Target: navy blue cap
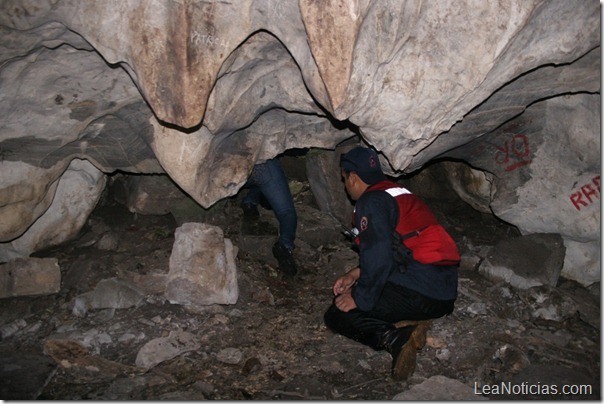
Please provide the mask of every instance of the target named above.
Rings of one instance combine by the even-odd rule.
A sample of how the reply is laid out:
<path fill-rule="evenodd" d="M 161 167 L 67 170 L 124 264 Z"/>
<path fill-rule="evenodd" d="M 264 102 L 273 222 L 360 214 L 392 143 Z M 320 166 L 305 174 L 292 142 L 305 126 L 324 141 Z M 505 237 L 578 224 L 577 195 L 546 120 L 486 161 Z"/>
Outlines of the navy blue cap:
<path fill-rule="evenodd" d="M 341 156 L 340 165 L 345 171 L 352 172 L 356 172 L 363 182 L 370 185 L 383 181 L 387 179 L 382 170 L 378 155 L 374 150 L 365 147 L 357 146 Z"/>

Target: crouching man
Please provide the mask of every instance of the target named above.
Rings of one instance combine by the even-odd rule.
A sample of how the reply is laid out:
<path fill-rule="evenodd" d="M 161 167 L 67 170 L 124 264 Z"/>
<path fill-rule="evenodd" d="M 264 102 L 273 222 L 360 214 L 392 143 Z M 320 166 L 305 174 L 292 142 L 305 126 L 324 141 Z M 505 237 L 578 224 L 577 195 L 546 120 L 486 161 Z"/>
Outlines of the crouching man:
<path fill-rule="evenodd" d="M 414 372 L 417 352 L 425 343 L 427 327 L 425 322 L 396 328 L 395 323 L 405 320 L 413 321 L 434 319 L 450 314 L 453 310 L 457 292 L 457 273 L 460 257 L 454 241 L 437 220 L 426 204 L 408 190 L 388 180 L 383 173 L 377 154 L 369 148 L 357 147 L 341 156 L 341 172 L 347 193 L 355 201 L 354 222 L 357 244 L 359 248 L 359 266 L 339 277 L 333 285 L 334 301 L 324 316 L 325 325 L 333 331 L 378 350 L 386 350 L 392 354 L 392 375 L 395 380 L 404 380 Z"/>

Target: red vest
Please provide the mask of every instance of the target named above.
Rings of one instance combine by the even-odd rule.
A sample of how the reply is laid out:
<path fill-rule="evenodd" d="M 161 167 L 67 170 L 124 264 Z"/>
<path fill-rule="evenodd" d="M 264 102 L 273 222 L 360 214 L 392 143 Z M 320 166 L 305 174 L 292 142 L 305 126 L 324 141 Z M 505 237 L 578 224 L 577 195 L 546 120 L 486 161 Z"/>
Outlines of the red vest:
<path fill-rule="evenodd" d="M 369 187 L 365 192 L 378 191 L 385 191 L 395 198 L 399 208 L 399 219 L 395 230 L 402 236 L 404 245 L 413 252 L 414 259 L 424 264 L 447 265 L 454 265 L 460 263 L 460 256 L 456 245 L 453 239 L 439 223 L 429 207 L 419 198 L 406 189 L 390 181 L 383 181 Z"/>

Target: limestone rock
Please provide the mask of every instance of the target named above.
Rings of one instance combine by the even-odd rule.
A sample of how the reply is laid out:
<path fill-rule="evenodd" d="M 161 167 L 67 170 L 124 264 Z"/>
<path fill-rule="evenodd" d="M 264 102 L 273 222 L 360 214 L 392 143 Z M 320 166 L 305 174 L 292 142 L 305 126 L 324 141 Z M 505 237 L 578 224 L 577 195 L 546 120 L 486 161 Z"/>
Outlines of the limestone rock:
<path fill-rule="evenodd" d="M 341 155 L 353 147 L 349 146 L 345 148 L 340 148 L 336 151 L 316 151 L 308 154 L 306 158 L 307 174 L 311 189 L 321 210 L 330 214 L 347 227 L 351 227 L 353 207 L 346 194 L 341 178 L 341 174 L 339 166 Z"/>
<path fill-rule="evenodd" d="M 17 257 L 26 257 L 33 252 L 49 247 L 58 245 L 75 237 L 81 229 L 99 200 L 105 185 L 105 176 L 97 168 L 87 161 L 83 160 L 73 160 L 58 182 L 56 189 L 52 190 L 50 194 L 52 201 L 47 209 L 24 234 L 14 241 L 0 244 L 0 262 Z"/>
<path fill-rule="evenodd" d="M 124 176 L 113 182 L 112 187 L 115 191 L 117 200 L 127 206 L 129 211 L 147 215 L 163 215 L 169 213 L 173 205 L 185 199 L 190 199 L 165 173 L 164 175 Z"/>
<path fill-rule="evenodd" d="M 442 163 L 447 174 L 447 177 L 452 187 L 461 198 L 468 203 L 475 209 L 481 212 L 487 213 L 491 213 L 490 205 L 491 201 L 491 195 L 493 176 L 489 172 L 474 169 L 466 164 L 457 162 L 444 162 Z"/>
<path fill-rule="evenodd" d="M 535 286 L 543 285 L 556 286 L 564 260 L 565 249 L 560 235 L 554 234 L 534 234 L 505 240 L 504 240 L 490 250 L 487 257 L 479 266 L 479 272 L 494 281 L 505 281 L 518 288 L 525 289 Z"/>
<path fill-rule="evenodd" d="M 565 238 L 564 242 L 566 249 L 565 261 L 562 270 L 561 275 L 567 278 L 578 282 L 585 286 L 593 285 L 601 280 L 601 259 L 602 245 L 600 240 L 594 240 L 587 242 L 576 241 L 571 238 Z"/>
<path fill-rule="evenodd" d="M 301 205 L 296 208 L 298 216 L 298 222 L 297 237 L 303 240 L 315 248 L 327 245 L 336 241 L 345 239 L 341 232 L 341 224 L 331 215 L 324 212 L 309 208 L 308 206 Z"/>
<path fill-rule="evenodd" d="M 169 271 L 165 294 L 166 298 L 173 304 L 181 304 L 187 306 L 200 306 L 216 304 L 233 304 L 237 302 L 238 292 L 237 276 L 233 246 L 230 240 L 224 238 L 222 230 L 218 227 L 201 223 L 186 223 L 175 230 L 175 241 L 169 263 Z"/>
<path fill-rule="evenodd" d="M 87 348 L 77 341 L 72 340 L 54 339 L 47 339 L 44 343 L 44 353 L 48 355 L 69 374 L 75 382 L 85 384 L 103 381 L 110 381 L 121 375 L 127 375 L 140 374 L 141 370 L 135 367 L 108 360 L 98 355 L 92 354 L 88 352 Z"/>
<path fill-rule="evenodd" d="M 0 111 L 6 124 L 0 131 L 0 173 L 0 193 L 2 200 L 0 211 L 0 240 L 8 241 L 22 234 L 49 206 L 55 196 L 58 181 L 74 158 L 87 158 L 101 171 L 110 172 L 119 169 L 132 172 L 163 172 L 141 136 L 151 128 L 141 120 L 137 108 L 143 107 L 143 99 L 124 71 L 109 69 L 101 57 L 92 52 L 79 51 L 66 47 L 54 49 L 37 49 L 28 57 L 15 59 L 9 69 L 3 69 L 0 75 L 3 83 L 21 82 L 20 86 L 9 88 L 3 86 L 3 96 L 0 100 Z M 147 118 L 151 113 L 145 105 Z M 98 176 L 88 169 L 90 176 Z"/>
<path fill-rule="evenodd" d="M 200 348 L 200 343 L 194 335 L 185 331 L 172 331 L 168 337 L 163 337 L 154 339 L 146 343 L 138 352 L 135 362 L 138 367 L 149 369 L 160 363 L 173 358 L 183 353 L 190 351 L 195 350 Z"/>
<path fill-rule="evenodd" d="M 473 388 L 457 380 L 440 375 L 436 375 L 429 378 L 423 382 L 413 386 L 407 391 L 398 394 L 392 399 L 396 401 L 445 401 L 452 400 L 456 401 L 475 400 L 487 400 L 478 393 L 478 395 Z"/>
<path fill-rule="evenodd" d="M 10 323 L 0 326 L 0 339 L 5 339 L 15 334 L 27 326 L 27 322 L 21 318 Z"/>
<path fill-rule="evenodd" d="M 57 258 L 18 258 L 1 265 L 0 266 L 0 298 L 20 296 L 30 296 L 52 294 L 59 292 L 61 284 L 61 273 Z"/>
<path fill-rule="evenodd" d="M 135 306 L 141 302 L 144 296 L 142 292 L 137 289 L 134 285 L 127 281 L 116 278 L 102 279 L 96 286 L 94 290 L 78 296 L 74 302 L 76 310 L 101 309 L 107 308 L 114 309 L 122 309 Z"/>
<path fill-rule="evenodd" d="M 502 367 L 504 371 L 509 373 L 514 374 L 518 373 L 531 364 L 531 362 L 527 354 L 524 353 L 522 349 L 510 344 L 506 344 L 497 349 L 493 357 L 502 362 Z"/>
<path fill-rule="evenodd" d="M 240 363 L 243 357 L 243 353 L 239 348 L 227 348 L 223 349 L 216 353 L 216 358 L 221 362 L 235 365 Z"/>

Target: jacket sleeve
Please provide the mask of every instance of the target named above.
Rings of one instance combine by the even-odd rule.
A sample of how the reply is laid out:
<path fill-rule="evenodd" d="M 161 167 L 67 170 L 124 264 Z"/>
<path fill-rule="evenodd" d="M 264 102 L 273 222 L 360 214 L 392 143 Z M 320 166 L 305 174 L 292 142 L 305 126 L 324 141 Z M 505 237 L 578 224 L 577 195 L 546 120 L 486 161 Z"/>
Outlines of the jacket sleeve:
<path fill-rule="evenodd" d="M 357 202 L 355 212 L 355 225 L 359 232 L 360 243 L 359 247 L 360 261 L 360 276 L 356 286 L 351 293 L 359 309 L 363 311 L 368 311 L 374 308 L 390 275 L 393 263 L 392 238 L 392 233 L 396 226 L 398 218 L 398 209 L 394 198 L 384 192 L 374 191 L 363 195 Z"/>

